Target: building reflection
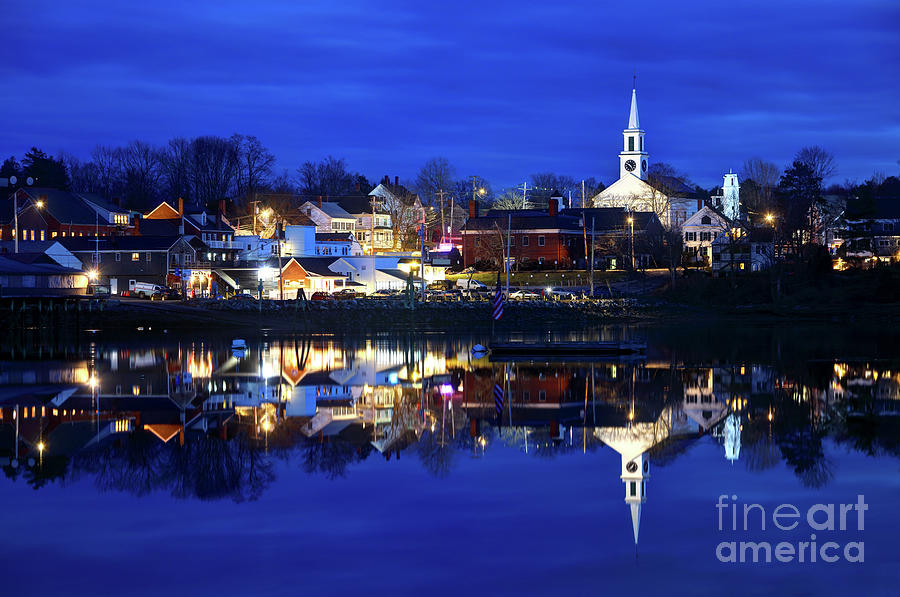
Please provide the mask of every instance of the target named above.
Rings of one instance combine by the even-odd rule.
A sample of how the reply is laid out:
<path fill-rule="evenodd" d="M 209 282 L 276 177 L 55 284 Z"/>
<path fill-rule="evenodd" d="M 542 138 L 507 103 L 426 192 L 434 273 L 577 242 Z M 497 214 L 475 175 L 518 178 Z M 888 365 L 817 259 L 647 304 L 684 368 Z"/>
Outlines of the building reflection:
<path fill-rule="evenodd" d="M 321 336 L 249 342 L 246 350 L 232 351 L 227 344 L 189 342 L 155 346 L 123 346 L 94 343 L 64 361 L 0 361 L 0 466 L 8 478 L 39 486 L 75 474 L 92 473 L 100 488 L 144 494 L 156 490 L 205 499 L 252 499 L 274 480 L 274 457 L 299 458 L 307 472 L 337 477 L 347 474 L 354 463 L 376 456 L 389 460 L 413 456 L 433 475 L 450 475 L 460 454 L 488 458 L 494 450 L 514 449 L 526 456 L 546 456 L 611 449 L 619 455 L 619 467 L 605 472 L 611 484 L 621 482 L 636 544 L 639 538 L 641 511 L 648 506 L 651 466 L 666 466 L 698 441 L 715 443 L 724 461 L 760 471 L 785 461 L 805 485 L 822 486 L 831 476 L 823 446 L 827 438 L 869 453 L 899 453 L 900 371 L 883 364 L 828 362 L 790 373 L 771 364 L 715 362 L 711 364 L 645 360 L 613 362 L 495 362 L 469 354 L 470 341 L 387 337 L 340 340 Z"/>

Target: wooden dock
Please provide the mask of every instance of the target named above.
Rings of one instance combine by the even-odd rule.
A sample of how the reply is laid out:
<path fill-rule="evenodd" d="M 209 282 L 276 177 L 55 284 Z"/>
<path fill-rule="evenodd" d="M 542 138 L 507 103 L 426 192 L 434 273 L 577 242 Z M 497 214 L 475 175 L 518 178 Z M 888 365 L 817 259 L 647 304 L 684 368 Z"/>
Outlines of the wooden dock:
<path fill-rule="evenodd" d="M 646 353 L 646 344 L 639 342 L 599 341 L 601 342 L 518 342 L 492 343 L 489 347 L 491 358 L 498 357 L 603 357 L 640 355 Z"/>

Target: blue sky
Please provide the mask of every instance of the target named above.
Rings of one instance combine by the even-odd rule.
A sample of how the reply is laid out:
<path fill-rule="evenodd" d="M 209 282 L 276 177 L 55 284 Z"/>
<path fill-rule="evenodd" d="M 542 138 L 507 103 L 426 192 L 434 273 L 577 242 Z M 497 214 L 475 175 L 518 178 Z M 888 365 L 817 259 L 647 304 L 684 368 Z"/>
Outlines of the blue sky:
<path fill-rule="evenodd" d="M 766 2 L 566 2 L 531 4 L 519 2 L 281 2 L 177 1 L 131 2 L 12 0 L 4 3 L 5 25 L 0 52 L 1 112 L 0 153 L 20 155 L 33 144 L 53 153 L 65 149 L 85 159 L 95 144 L 122 144 L 137 138 L 162 143 L 172 136 L 251 134 L 259 137 L 292 173 L 301 162 L 334 154 L 374 180 L 386 174 L 410 179 L 428 157 L 447 156 L 461 177 L 479 173 L 498 187 L 517 184 L 534 172 L 551 171 L 580 178 L 593 175 L 609 185 L 615 178 L 634 69 L 638 72 L 639 106 L 651 161 L 667 161 L 705 187 L 721 182 L 721 174 L 756 155 L 785 166 L 799 147 L 816 143 L 835 153 L 838 170 L 833 182 L 867 178 L 875 171 L 900 174 L 900 111 L 897 106 L 900 53 L 900 4 L 889 0 Z"/>

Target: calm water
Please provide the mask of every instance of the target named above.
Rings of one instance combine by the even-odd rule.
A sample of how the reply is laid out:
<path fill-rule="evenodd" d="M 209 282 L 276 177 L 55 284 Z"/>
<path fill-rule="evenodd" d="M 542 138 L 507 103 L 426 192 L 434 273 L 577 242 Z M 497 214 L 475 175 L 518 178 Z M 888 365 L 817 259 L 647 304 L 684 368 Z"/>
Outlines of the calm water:
<path fill-rule="evenodd" d="M 469 351 L 485 337 L 437 334 L 277 337 L 246 337 L 247 350 L 231 350 L 232 336 L 180 338 L 150 330 L 88 334 L 62 351 L 59 342 L 14 340 L 0 345 L 0 520 L 4 594 L 338 594 L 593 595 L 601 593 L 692 595 L 724 591 L 733 595 L 896 595 L 900 435 L 900 357 L 892 329 L 740 326 L 602 329 L 566 335 L 571 337 L 641 339 L 648 343 L 646 358 L 610 360 L 492 362 Z M 825 526 L 834 503 L 834 530 Z"/>

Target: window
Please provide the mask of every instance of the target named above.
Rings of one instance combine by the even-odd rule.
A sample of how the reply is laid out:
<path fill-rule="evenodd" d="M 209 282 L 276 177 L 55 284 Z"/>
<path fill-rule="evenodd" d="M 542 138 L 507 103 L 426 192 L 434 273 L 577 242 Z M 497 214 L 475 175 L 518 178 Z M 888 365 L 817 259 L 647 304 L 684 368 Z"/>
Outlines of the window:
<path fill-rule="evenodd" d="M 480 238 L 476 237 L 474 241 L 474 245 L 477 247 L 481 246 L 480 245 Z"/>
<path fill-rule="evenodd" d="M 634 151 L 634 137 L 629 135 L 628 140 L 628 150 L 630 151 Z"/>
<path fill-rule="evenodd" d="M 530 239 L 529 238 L 527 235 L 523 235 L 522 238 L 522 246 L 525 247 L 529 246 Z"/>
<path fill-rule="evenodd" d="M 40 232 L 40 240 L 43 241 L 45 240 L 45 232 L 46 231 L 42 230 Z"/>
<path fill-rule="evenodd" d="M 685 240 L 689 242 L 697 241 L 696 240 L 696 232 L 685 232 Z"/>
<path fill-rule="evenodd" d="M 146 254 L 146 260 L 147 262 L 151 262 L 152 253 L 148 252 Z"/>
<path fill-rule="evenodd" d="M 538 246 L 542 247 L 545 246 L 545 237 L 543 236 L 538 236 Z"/>
<path fill-rule="evenodd" d="M 56 231 L 52 231 L 51 234 L 51 238 L 56 238 L 58 234 Z"/>
<path fill-rule="evenodd" d="M 510 235 L 509 240 L 510 247 L 515 246 L 515 237 L 511 235 Z"/>
<path fill-rule="evenodd" d="M 546 391 L 540 389 L 538 397 L 539 401 L 546 401 Z"/>
<path fill-rule="evenodd" d="M 701 232 L 700 235 L 700 239 L 701 241 L 705 241 L 707 242 L 711 240 L 711 232 Z"/>
<path fill-rule="evenodd" d="M 637 493 L 637 486 L 636 482 L 632 481 L 630 484 L 629 490 L 630 496 L 635 497 Z"/>
<path fill-rule="evenodd" d="M 121 254 L 117 252 L 116 254 L 115 252 L 115 260 L 116 262 L 120 262 L 121 260 Z M 65 233 L 62 234 L 65 236 Z"/>
<path fill-rule="evenodd" d="M 706 225 L 711 225 L 711 218 L 708 216 L 703 216 L 701 219 L 701 224 Z"/>
<path fill-rule="evenodd" d="M 643 137 L 641 137 L 639 138 L 640 144 L 640 151 L 643 151 Z M 644 169 L 646 170 L 646 165 L 644 165 Z M 646 162 L 643 163 L 646 164 Z"/>
<path fill-rule="evenodd" d="M 131 260 L 132 262 L 136 262 L 140 260 L 140 254 L 137 252 L 133 252 L 131 255 Z"/>

